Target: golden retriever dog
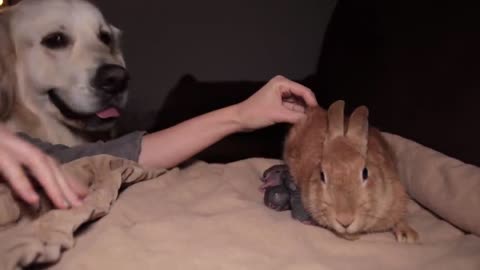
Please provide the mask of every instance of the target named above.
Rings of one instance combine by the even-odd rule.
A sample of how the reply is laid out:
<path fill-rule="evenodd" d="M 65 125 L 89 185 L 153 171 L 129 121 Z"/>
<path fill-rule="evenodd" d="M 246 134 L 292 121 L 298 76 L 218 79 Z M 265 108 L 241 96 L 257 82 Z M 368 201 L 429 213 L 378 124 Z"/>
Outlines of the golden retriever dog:
<path fill-rule="evenodd" d="M 15 132 L 23 132 L 31 136 L 54 143 L 74 146 L 94 139 L 96 134 L 104 134 L 110 132 L 125 106 L 128 98 L 127 87 L 129 77 L 120 47 L 120 31 L 106 21 L 102 14 L 92 3 L 82 0 L 23 0 L 18 4 L 0 12 L 0 120 Z"/>

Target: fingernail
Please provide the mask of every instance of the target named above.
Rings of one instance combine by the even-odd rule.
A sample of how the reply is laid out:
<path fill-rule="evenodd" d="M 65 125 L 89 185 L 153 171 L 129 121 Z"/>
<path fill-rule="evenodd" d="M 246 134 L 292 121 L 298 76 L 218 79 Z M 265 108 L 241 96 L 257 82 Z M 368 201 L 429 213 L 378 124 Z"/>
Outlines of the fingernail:
<path fill-rule="evenodd" d="M 73 205 L 76 207 L 80 207 L 83 203 L 81 200 L 77 199 L 73 201 Z"/>
<path fill-rule="evenodd" d="M 63 207 L 69 209 L 67 208 L 71 208 L 71 206 L 69 202 L 65 200 L 63 200 Z"/>
<path fill-rule="evenodd" d="M 32 203 L 38 203 L 39 199 L 39 197 L 36 193 L 32 193 L 29 195 L 29 199 L 30 199 Z"/>

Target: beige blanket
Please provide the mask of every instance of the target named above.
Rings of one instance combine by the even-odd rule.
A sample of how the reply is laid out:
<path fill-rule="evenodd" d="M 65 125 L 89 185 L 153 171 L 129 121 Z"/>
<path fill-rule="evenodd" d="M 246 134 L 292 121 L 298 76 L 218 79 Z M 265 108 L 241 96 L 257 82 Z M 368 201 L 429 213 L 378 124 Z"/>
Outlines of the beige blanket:
<path fill-rule="evenodd" d="M 18 269 L 35 264 L 56 262 L 60 259 L 63 251 L 74 246 L 74 233 L 78 231 L 81 225 L 99 218 L 107 214 L 117 197 L 120 188 L 138 182 L 156 177 L 162 174 L 165 170 L 145 171 L 132 162 L 108 156 L 99 155 L 95 157 L 80 159 L 64 166 L 69 171 L 87 186 L 91 190 L 82 207 L 69 210 L 52 210 L 51 204 L 43 197 L 39 209 L 32 209 L 14 198 L 11 191 L 4 183 L 0 183 L 0 269 Z"/>
<path fill-rule="evenodd" d="M 183 169 L 176 168 L 168 172 L 144 172 L 134 164 L 103 156 L 85 159 L 68 165 L 80 175 L 88 171 L 89 179 L 101 183 L 89 196 L 89 203 L 80 209 L 72 211 L 51 211 L 32 222 L 28 221 L 0 232 L 0 269 L 12 269 L 16 266 L 59 260 L 48 269 L 276 269 L 476 269 L 480 269 L 480 168 L 465 164 L 395 135 L 386 134 L 400 159 L 399 166 L 409 192 L 423 207 L 412 201 L 409 208 L 409 222 L 420 233 L 421 245 L 398 244 L 391 233 L 370 234 L 357 241 L 349 241 L 338 238 L 325 229 L 301 224 L 291 218 L 289 212 L 276 212 L 263 205 L 263 196 L 258 190 L 260 174 L 268 167 L 281 161 L 254 158 L 223 165 L 197 162 Z M 141 181 L 123 191 L 111 208 L 121 181 L 131 183 Z M 83 222 L 104 216 L 80 230 L 74 239 L 71 234 Z M 57 246 L 62 246 L 65 252 L 61 255 Z"/>

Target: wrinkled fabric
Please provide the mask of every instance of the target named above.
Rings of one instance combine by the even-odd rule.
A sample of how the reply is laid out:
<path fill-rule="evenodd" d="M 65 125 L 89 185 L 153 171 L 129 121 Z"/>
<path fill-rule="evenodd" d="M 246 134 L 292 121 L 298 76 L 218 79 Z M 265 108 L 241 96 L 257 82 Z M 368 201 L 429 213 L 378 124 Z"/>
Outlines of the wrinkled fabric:
<path fill-rule="evenodd" d="M 120 188 L 156 177 L 165 172 L 165 170 L 146 171 L 133 162 L 107 155 L 98 155 L 98 156 L 83 158 L 64 165 L 64 169 L 71 173 L 76 179 L 89 187 L 90 192 L 81 207 L 67 210 L 53 209 L 46 197 L 42 196 L 41 204 L 39 209 L 31 209 L 13 197 L 9 188 L 5 184 L 0 184 L 0 209 L 2 213 L 0 217 L 0 269 L 21 269 L 27 266 L 43 263 L 52 263 L 58 261 L 64 251 L 73 248 L 75 243 L 74 235 L 80 227 L 88 222 L 94 221 L 106 215 L 110 210 L 118 196 Z"/>
<path fill-rule="evenodd" d="M 471 230 L 479 227 L 478 216 L 480 188 L 470 183 L 477 183 L 478 168 L 464 164 L 410 141 L 390 134 L 385 134 L 399 159 L 399 171 L 412 197 L 408 209 L 408 222 L 420 233 L 420 243 L 415 245 L 397 243 L 392 232 L 368 234 L 356 241 L 350 241 L 339 238 L 326 229 L 305 225 L 291 218 L 290 211 L 276 212 L 263 205 L 263 194 L 257 189 L 261 184 L 260 178 L 264 170 L 282 161 L 256 158 L 225 164 L 209 164 L 199 161 L 181 169 L 174 169 L 153 180 L 136 184 L 124 191 L 109 215 L 100 220 L 79 237 L 75 249 L 69 250 L 58 264 L 52 266 L 50 270 L 103 269 L 125 270 L 130 269 L 224 269 L 233 270 L 252 269 L 267 270 L 290 269 L 300 270 L 377 269 L 421 270 L 430 269 L 449 269 L 480 270 L 480 239 L 478 235 L 465 233 L 457 227 L 466 221 L 464 228 Z M 457 190 L 466 190 L 466 192 L 459 196 Z M 419 204 L 427 202 L 428 208 Z M 439 216 L 435 209 L 441 209 Z"/>
<path fill-rule="evenodd" d="M 117 170 L 112 170 L 109 159 L 104 160 L 103 166 L 89 159 L 82 160 L 83 167 L 70 164 L 77 174 L 96 175 L 102 171 L 116 171 L 112 175 L 103 177 L 81 177 L 91 179 L 118 179 L 124 169 L 143 176 L 138 179 L 132 175 L 129 179 L 134 179 L 116 200 L 104 200 L 99 198 L 114 198 L 120 184 L 95 189 L 89 203 L 103 206 L 99 208 L 88 206 L 86 210 L 60 211 L 48 211 L 32 222 L 27 219 L 8 229 L 9 233 L 0 232 L 0 261 L 16 259 L 21 266 L 50 260 L 49 270 L 144 269 L 226 269 L 230 270 L 255 269 L 267 270 L 290 269 L 300 270 L 377 269 L 421 270 L 428 269 L 480 270 L 479 201 L 480 188 L 478 184 L 479 168 L 463 163 L 411 141 L 391 134 L 385 134 L 397 157 L 400 174 L 412 199 L 409 201 L 407 221 L 420 235 L 420 244 L 398 244 L 391 232 L 366 234 L 356 241 L 345 240 L 320 227 L 305 225 L 291 218 L 290 211 L 276 212 L 263 205 L 263 194 L 257 189 L 261 184 L 260 177 L 267 168 L 282 161 L 259 158 L 253 158 L 226 164 L 210 164 L 198 161 L 184 167 L 154 174 L 143 171 L 134 164 L 127 162 Z M 5 249 L 8 242 L 17 244 Z M 79 221 L 89 219 L 88 225 Z M 24 211 L 20 208 L 11 212 Z M 2 255 L 6 249 L 8 256 Z M 61 246 L 65 251 L 60 254 Z"/>
<path fill-rule="evenodd" d="M 393 149 L 397 159 L 397 166 L 402 178 L 406 185 L 408 193 L 418 202 L 425 207 L 429 209 L 437 215 L 453 224 L 466 232 L 475 234 L 480 237 L 480 168 L 476 166 L 462 162 L 414 142 L 393 134 L 388 133 L 384 133 L 387 140 Z"/>

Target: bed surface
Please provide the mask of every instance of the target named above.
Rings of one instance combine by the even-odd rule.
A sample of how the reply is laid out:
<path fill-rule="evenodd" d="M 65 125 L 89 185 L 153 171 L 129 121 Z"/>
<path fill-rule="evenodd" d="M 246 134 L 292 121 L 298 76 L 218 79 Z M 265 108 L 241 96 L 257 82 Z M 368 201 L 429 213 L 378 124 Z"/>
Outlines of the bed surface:
<path fill-rule="evenodd" d="M 305 225 L 292 219 L 289 211 L 276 212 L 263 205 L 263 194 L 257 190 L 261 183 L 259 178 L 265 169 L 282 161 L 262 158 L 253 158 L 226 164 L 210 164 L 200 161 L 183 168 L 176 168 L 169 171 L 146 174 L 133 164 L 125 163 L 122 170 L 113 177 L 119 178 L 117 188 L 127 179 L 130 183 L 117 197 L 113 193 L 111 203 L 105 202 L 107 206 L 98 216 L 86 218 L 94 221 L 85 226 L 72 228 L 76 233 L 71 247 L 67 246 L 58 263 L 49 265 L 48 269 L 239 269 L 451 269 L 480 269 L 480 195 L 480 168 L 453 159 L 413 142 L 391 134 L 385 134 L 400 158 L 399 167 L 409 192 L 415 200 L 410 201 L 408 221 L 420 234 L 421 243 L 416 245 L 397 243 L 392 233 L 379 233 L 366 235 L 356 241 L 350 241 L 339 238 L 323 228 Z M 111 157 L 98 157 L 95 162 L 108 163 Z M 107 175 L 90 169 L 92 176 Z M 11 229 L 0 231 L 0 239 Z M 89 166 L 106 171 L 105 166 Z M 0 249 L 9 243 L 0 241 Z M 44 243 L 56 241 L 44 238 Z M 76 170 L 86 164 L 78 163 Z M 100 187 L 94 194 L 103 192 Z M 56 213 L 57 217 L 66 213 Z"/>

